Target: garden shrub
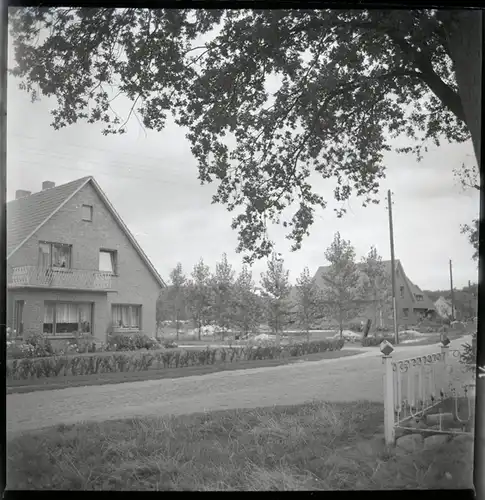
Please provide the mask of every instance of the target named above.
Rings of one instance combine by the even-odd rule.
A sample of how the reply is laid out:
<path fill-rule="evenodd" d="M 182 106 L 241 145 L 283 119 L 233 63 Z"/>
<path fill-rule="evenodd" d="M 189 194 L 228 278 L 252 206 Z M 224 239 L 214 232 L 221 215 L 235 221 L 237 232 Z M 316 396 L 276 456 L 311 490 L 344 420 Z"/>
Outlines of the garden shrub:
<path fill-rule="evenodd" d="M 470 370 L 474 370 L 476 366 L 476 360 L 477 352 L 476 350 L 477 334 L 475 331 L 472 335 L 472 342 L 471 344 L 467 342 L 463 344 L 462 343 L 463 351 L 460 356 L 459 361 L 463 364 L 467 366 Z"/>
<path fill-rule="evenodd" d="M 374 337 L 367 337 L 362 339 L 362 346 L 366 347 L 371 346 L 378 346 L 385 340 L 386 340 L 391 343 L 392 343 L 394 342 L 394 338 L 390 336 L 378 336 Z"/>

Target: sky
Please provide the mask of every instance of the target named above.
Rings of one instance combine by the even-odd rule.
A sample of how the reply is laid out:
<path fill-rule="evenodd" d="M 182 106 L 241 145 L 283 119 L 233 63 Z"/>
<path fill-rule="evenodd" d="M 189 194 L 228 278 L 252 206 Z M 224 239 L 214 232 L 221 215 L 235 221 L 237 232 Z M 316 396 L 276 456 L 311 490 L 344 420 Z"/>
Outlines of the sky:
<path fill-rule="evenodd" d="M 181 262 L 187 275 L 201 257 L 214 270 L 224 251 L 237 272 L 242 268 L 242 255 L 236 253 L 237 233 L 231 229 L 232 214 L 222 205 L 211 205 L 211 198 L 215 191 L 215 184 L 202 186 L 197 178 L 197 166 L 184 130 L 170 122 L 161 133 L 142 129 L 135 119 L 129 123 L 128 133 L 121 136 L 102 136 L 100 126 L 81 123 L 56 131 L 50 125 L 50 111 L 56 103 L 45 97 L 32 104 L 28 95 L 17 88 L 19 82 L 9 76 L 8 87 L 7 179 L 7 200 L 14 199 L 16 189 L 40 191 L 43 180 L 52 181 L 59 185 L 87 175 L 93 175 L 165 281 L 177 262 Z M 475 161 L 472 143 L 450 144 L 444 142 L 439 148 L 431 147 L 419 164 L 413 155 L 386 153 L 387 176 L 381 183 L 380 195 L 381 203 L 364 208 L 358 198 L 353 197 L 347 205 L 348 213 L 341 220 L 334 215 L 332 199 L 333 183 L 316 178 L 313 183 L 329 202 L 327 209 L 318 211 L 309 237 L 305 239 L 301 250 L 292 253 L 283 227 L 272 227 L 269 232 L 276 244 L 276 251 L 281 252 L 293 283 L 306 265 L 313 275 L 319 266 L 326 265 L 324 253 L 337 231 L 354 245 L 359 261 L 374 244 L 384 259 L 390 259 L 390 247 L 387 202 L 387 190 L 392 189 L 395 253 L 409 278 L 422 289 L 449 289 L 449 258 L 453 263 L 453 279 L 456 289 L 478 281 L 477 265 L 472 259 L 473 250 L 466 237 L 460 233 L 460 226 L 479 216 L 479 192 L 473 191 L 463 192 L 452 172 L 463 164 L 472 165 Z M 257 283 L 267 264 L 264 259 L 252 264 L 253 276 Z M 129 107 L 127 102 L 116 104 L 120 114 Z"/>

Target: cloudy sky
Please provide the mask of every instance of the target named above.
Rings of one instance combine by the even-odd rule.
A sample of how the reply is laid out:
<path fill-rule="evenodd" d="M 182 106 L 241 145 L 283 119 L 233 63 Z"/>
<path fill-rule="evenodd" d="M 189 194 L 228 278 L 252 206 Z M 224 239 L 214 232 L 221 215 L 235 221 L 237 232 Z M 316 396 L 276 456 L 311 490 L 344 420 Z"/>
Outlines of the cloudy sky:
<path fill-rule="evenodd" d="M 201 186 L 197 178 L 197 168 L 183 129 L 170 123 L 162 133 L 143 130 L 135 119 L 130 122 L 127 135 L 106 138 L 100 132 L 101 127 L 82 123 L 57 131 L 50 127 L 50 111 L 56 104 L 46 98 L 32 104 L 28 95 L 17 89 L 17 82 L 9 77 L 8 90 L 8 149 L 7 200 L 13 199 L 16 189 L 39 191 L 43 180 L 53 181 L 58 185 L 88 175 L 95 177 L 162 276 L 167 280 L 170 270 L 180 261 L 187 273 L 201 257 L 213 268 L 224 251 L 237 271 L 241 268 L 242 256 L 236 253 L 237 235 L 230 227 L 232 217 L 222 205 L 211 205 L 211 197 L 215 190 L 214 186 Z M 348 214 L 341 220 L 335 216 L 330 202 L 326 210 L 317 213 L 316 220 L 300 251 L 291 253 L 282 228 L 275 227 L 269 232 L 283 256 L 293 282 L 306 265 L 313 274 L 325 261 L 324 252 L 331 242 L 336 231 L 353 243 L 359 260 L 374 244 L 385 260 L 390 258 L 388 215 L 386 204 L 387 189 L 392 189 L 396 258 L 400 259 L 409 278 L 423 289 L 445 289 L 449 287 L 449 258 L 453 261 L 455 287 L 478 281 L 477 267 L 471 258 L 473 252 L 465 236 L 460 234 L 460 225 L 469 222 L 478 215 L 479 198 L 477 192 L 463 192 L 453 175 L 453 170 L 463 164 L 472 165 L 475 160 L 471 143 L 453 145 L 444 143 L 438 148 L 431 148 L 419 164 L 412 155 L 386 154 L 387 178 L 381 182 L 381 205 L 363 208 L 359 199 L 353 198 L 348 205 Z M 319 191 L 331 201 L 333 186 L 331 182 L 315 179 Z M 253 264 L 253 275 L 257 280 L 266 266 L 265 260 Z M 128 103 L 118 102 L 117 109 L 121 114 L 126 109 Z"/>

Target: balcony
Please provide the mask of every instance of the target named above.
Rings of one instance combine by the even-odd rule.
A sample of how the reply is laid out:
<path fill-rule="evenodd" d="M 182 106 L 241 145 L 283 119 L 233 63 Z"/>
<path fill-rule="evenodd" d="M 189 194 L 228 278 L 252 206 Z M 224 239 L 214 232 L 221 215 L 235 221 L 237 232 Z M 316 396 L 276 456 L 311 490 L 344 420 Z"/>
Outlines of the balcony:
<path fill-rule="evenodd" d="M 22 266 L 12 268 L 8 282 L 8 289 L 21 288 L 41 288 L 71 290 L 98 291 L 116 291 L 116 276 L 108 272 L 92 270 L 86 270 L 62 268 L 45 268 L 34 266 Z"/>

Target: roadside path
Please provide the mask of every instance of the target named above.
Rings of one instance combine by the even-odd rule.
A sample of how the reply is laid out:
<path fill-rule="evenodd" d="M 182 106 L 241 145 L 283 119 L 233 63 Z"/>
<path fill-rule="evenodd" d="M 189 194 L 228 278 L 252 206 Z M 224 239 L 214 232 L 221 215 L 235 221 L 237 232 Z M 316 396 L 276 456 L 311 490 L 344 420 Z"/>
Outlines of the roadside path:
<path fill-rule="evenodd" d="M 60 389 L 7 395 L 7 432 L 9 438 L 14 433 L 37 429 L 62 423 L 68 424 L 89 420 L 97 421 L 142 416 L 176 415 L 215 410 L 297 404 L 316 399 L 334 402 L 364 400 L 382 402 L 383 370 L 381 356 L 377 348 L 357 348 L 362 354 L 340 358 L 309 362 L 303 362 L 280 366 L 221 372 L 189 377 Z M 399 359 L 440 351 L 438 346 L 398 346 L 393 357 Z M 469 337 L 452 341 L 451 348 L 459 348 Z M 348 349 L 357 349 L 349 345 Z"/>

